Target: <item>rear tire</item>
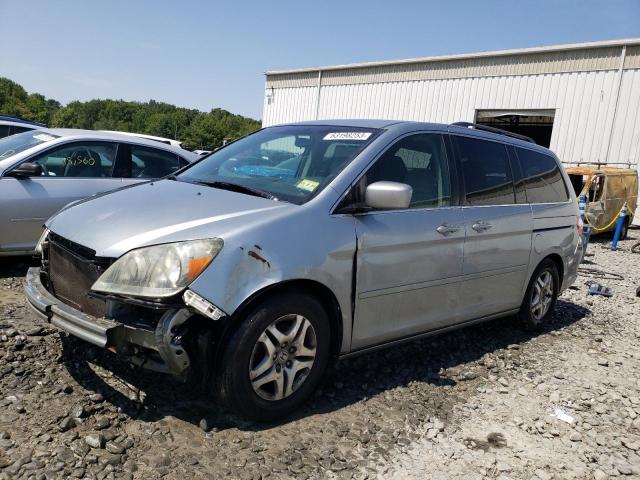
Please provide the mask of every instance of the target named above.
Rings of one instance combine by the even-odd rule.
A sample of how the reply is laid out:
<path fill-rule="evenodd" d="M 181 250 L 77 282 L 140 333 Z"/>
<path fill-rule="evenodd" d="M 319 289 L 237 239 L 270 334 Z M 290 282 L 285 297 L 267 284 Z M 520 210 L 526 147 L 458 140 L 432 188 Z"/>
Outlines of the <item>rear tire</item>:
<path fill-rule="evenodd" d="M 524 299 L 520 310 L 517 315 L 519 321 L 527 330 L 539 330 L 549 320 L 555 307 L 558 295 L 560 282 L 557 268 L 555 264 L 552 260 L 547 258 L 541 262 L 532 276 L 526 291 Z"/>
<path fill-rule="evenodd" d="M 257 421 L 269 421 L 287 416 L 304 403 L 316 389 L 327 366 L 330 349 L 330 332 L 328 315 L 317 299 L 305 294 L 285 293 L 264 300 L 251 309 L 241 318 L 237 319 L 240 323 L 222 347 L 219 368 L 218 397 L 230 408 L 244 417 Z"/>

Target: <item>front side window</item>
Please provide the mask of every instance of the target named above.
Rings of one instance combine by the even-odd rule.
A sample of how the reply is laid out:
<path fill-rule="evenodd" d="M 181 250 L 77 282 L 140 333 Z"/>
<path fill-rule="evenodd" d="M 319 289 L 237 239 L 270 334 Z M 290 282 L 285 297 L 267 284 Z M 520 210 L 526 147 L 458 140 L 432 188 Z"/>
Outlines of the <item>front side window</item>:
<path fill-rule="evenodd" d="M 111 177 L 117 149 L 117 144 L 108 142 L 75 142 L 52 149 L 31 161 L 40 165 L 43 170 L 42 176 L 61 177 L 102 178 Z"/>
<path fill-rule="evenodd" d="M 245 193 L 252 192 L 297 204 L 303 204 L 322 190 L 378 135 L 379 130 L 362 128 L 308 125 L 295 125 L 266 128 L 228 145 L 201 160 L 177 176 L 176 180 L 205 184 L 218 188 L 234 189 Z"/>
<path fill-rule="evenodd" d="M 375 163 L 367 173 L 366 178 L 367 185 L 380 181 L 390 181 L 408 184 L 412 187 L 413 192 L 409 208 L 429 208 L 446 206 L 450 205 L 450 185 L 448 164 L 444 142 L 441 134 L 426 133 L 413 135 L 403 138 L 386 151 Z"/>
<path fill-rule="evenodd" d="M 149 147 L 135 145 L 131 145 L 131 155 L 132 169 L 131 174 L 132 178 L 143 178 L 147 179 L 160 178 L 171 174 L 178 170 L 182 166 L 179 158 L 176 154 L 166 151 Z"/>
<path fill-rule="evenodd" d="M 460 158 L 465 189 L 465 204 L 472 206 L 515 204 L 515 199 L 511 168 L 506 147 L 500 143 L 481 139 L 458 136 L 453 136 L 457 147 Z"/>
<path fill-rule="evenodd" d="M 524 148 L 516 148 L 517 154 L 523 175 L 527 196 L 528 203 L 541 203 L 564 202 L 569 199 L 568 193 L 559 167 L 555 159 L 548 155 Z"/>
<path fill-rule="evenodd" d="M 44 131 L 32 130 L 0 139 L 0 161 L 8 158 L 16 154 L 33 147 L 60 137 Z"/>

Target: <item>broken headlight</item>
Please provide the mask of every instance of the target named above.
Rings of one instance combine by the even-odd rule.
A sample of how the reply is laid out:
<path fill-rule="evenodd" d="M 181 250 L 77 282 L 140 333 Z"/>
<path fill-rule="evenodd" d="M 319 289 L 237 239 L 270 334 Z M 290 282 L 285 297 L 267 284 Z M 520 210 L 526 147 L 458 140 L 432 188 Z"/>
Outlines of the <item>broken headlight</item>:
<path fill-rule="evenodd" d="M 179 292 L 192 282 L 210 263 L 217 255 L 224 245 L 221 238 L 208 239 L 171 243 L 135 249 L 125 254 L 105 271 L 92 286 L 92 290 L 106 293 L 153 298 L 159 298 L 171 296 Z"/>

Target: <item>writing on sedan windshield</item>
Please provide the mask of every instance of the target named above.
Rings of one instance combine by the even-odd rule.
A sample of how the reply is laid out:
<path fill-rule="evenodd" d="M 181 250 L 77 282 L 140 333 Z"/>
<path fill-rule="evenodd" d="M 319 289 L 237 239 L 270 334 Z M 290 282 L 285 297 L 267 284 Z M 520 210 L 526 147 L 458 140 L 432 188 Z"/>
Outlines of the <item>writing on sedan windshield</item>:
<path fill-rule="evenodd" d="M 63 161 L 64 165 L 76 166 L 83 165 L 94 166 L 96 163 L 96 159 L 90 156 L 76 155 L 78 156 L 74 156 L 66 157 Z"/>

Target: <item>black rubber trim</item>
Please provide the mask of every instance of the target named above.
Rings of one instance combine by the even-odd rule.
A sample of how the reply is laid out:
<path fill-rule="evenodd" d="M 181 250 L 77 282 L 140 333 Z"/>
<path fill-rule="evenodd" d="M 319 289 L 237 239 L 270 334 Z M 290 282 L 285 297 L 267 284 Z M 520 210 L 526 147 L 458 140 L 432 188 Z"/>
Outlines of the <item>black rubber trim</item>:
<path fill-rule="evenodd" d="M 572 225 L 567 225 L 563 226 L 551 227 L 546 228 L 534 229 L 533 232 L 534 233 L 549 231 L 565 229 L 570 228 L 574 228 L 574 226 Z"/>

